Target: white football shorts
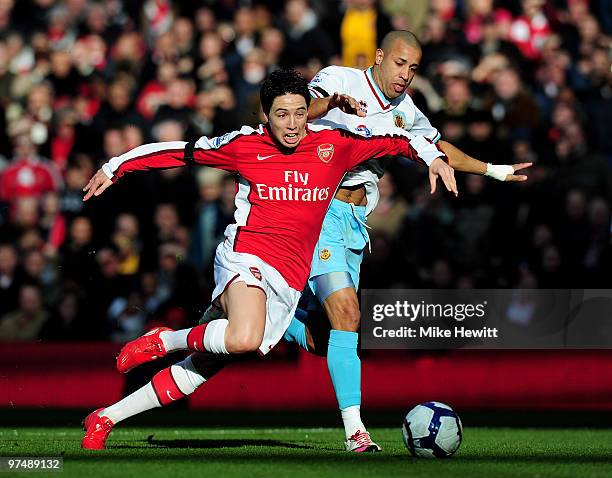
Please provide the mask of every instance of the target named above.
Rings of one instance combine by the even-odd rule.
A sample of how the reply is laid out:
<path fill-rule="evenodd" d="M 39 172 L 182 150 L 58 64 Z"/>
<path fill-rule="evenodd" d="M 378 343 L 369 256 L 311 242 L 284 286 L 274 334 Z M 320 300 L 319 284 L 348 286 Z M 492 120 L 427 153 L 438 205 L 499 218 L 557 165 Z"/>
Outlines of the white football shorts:
<path fill-rule="evenodd" d="M 227 240 L 217 246 L 214 264 L 214 270 L 215 288 L 212 295 L 214 303 L 218 304 L 217 299 L 227 288 L 232 282 L 243 281 L 249 286 L 258 287 L 266 293 L 266 319 L 263 340 L 259 350 L 262 355 L 266 354 L 280 341 L 294 316 L 301 293 L 290 287 L 278 271 L 255 255 L 233 251 L 232 245 Z"/>

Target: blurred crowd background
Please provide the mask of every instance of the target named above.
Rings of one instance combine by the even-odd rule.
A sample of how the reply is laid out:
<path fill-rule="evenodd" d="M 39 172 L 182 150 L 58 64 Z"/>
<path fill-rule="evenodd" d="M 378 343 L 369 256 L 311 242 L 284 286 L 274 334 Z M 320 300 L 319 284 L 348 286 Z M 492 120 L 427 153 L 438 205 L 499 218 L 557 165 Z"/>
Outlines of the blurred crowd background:
<path fill-rule="evenodd" d="M 325 65 L 336 64 L 365 69 L 372 64 L 378 40 L 391 29 L 411 29 L 423 42 L 423 62 L 409 93 L 445 139 L 484 161 L 496 163 L 535 162 L 526 184 L 507 184 L 476 176 L 459 176 L 460 192 L 458 199 L 441 191 L 431 196 L 424 169 L 396 162 L 380 183 L 381 202 L 370 218 L 372 251 L 365 256 L 362 287 L 456 288 L 607 288 L 611 286 L 610 207 L 612 153 L 612 0 L 291 0 L 287 1 L 55 0 L 0 0 L 0 340 L 131 340 L 158 323 L 181 329 L 197 319 L 212 290 L 212 257 L 227 224 L 233 221 L 234 178 L 209 168 L 157 171 L 131 175 L 101 197 L 84 204 L 81 190 L 101 163 L 144 142 L 192 139 L 260 123 L 258 88 L 267 73 L 280 66 L 296 67 L 310 80 Z"/>

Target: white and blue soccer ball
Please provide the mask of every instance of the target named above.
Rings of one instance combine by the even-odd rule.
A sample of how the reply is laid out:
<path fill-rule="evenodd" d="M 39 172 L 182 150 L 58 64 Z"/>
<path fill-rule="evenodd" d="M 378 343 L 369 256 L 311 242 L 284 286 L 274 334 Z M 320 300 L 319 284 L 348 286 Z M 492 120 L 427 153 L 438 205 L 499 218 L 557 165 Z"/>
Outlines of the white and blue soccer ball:
<path fill-rule="evenodd" d="M 448 457 L 455 453 L 461 444 L 463 432 L 461 420 L 451 407 L 443 403 L 431 401 L 420 404 L 409 411 L 404 420 L 402 428 L 403 441 L 411 454 L 416 457 L 437 458 L 443 458 Z"/>

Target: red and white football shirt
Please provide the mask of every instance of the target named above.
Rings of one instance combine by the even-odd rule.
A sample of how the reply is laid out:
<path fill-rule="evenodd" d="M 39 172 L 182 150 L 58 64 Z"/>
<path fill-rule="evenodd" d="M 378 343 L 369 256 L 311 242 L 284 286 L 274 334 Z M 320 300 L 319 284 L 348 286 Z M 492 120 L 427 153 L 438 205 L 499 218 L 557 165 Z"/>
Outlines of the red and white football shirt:
<path fill-rule="evenodd" d="M 346 172 L 367 159 L 390 155 L 407 157 L 415 161 L 424 162 L 417 154 L 407 136 L 372 136 L 367 138 L 338 129 L 308 125 L 306 135 L 295 149 L 287 150 L 274 141 L 265 125 L 255 129 L 249 127 L 215 138 L 201 137 L 195 144 L 193 159 L 195 163 L 213 167 L 236 173 L 238 177 L 238 191 L 236 197 L 235 223 L 227 227 L 225 235 L 235 251 L 255 255 L 279 271 L 289 286 L 299 291 L 304 287 L 309 273 L 312 256 L 325 214 L 339 184 Z M 167 142 L 143 145 L 112 159 L 102 167 L 104 171 L 114 181 L 130 171 L 185 166 L 185 142 Z M 435 158 L 444 155 L 432 144 L 427 157 L 427 165 Z"/>

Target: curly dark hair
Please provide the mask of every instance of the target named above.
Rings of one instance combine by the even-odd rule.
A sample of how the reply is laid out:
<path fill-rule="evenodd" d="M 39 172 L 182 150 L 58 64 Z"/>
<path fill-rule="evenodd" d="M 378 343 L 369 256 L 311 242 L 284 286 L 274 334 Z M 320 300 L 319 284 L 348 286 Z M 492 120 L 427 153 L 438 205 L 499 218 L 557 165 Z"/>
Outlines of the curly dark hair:
<path fill-rule="evenodd" d="M 264 113 L 268 115 L 275 98 L 287 94 L 295 94 L 303 96 L 306 102 L 308 108 L 311 98 L 308 91 L 308 84 L 304 77 L 294 69 L 280 69 L 272 72 L 268 76 L 263 82 L 260 91 L 260 99 Z"/>

